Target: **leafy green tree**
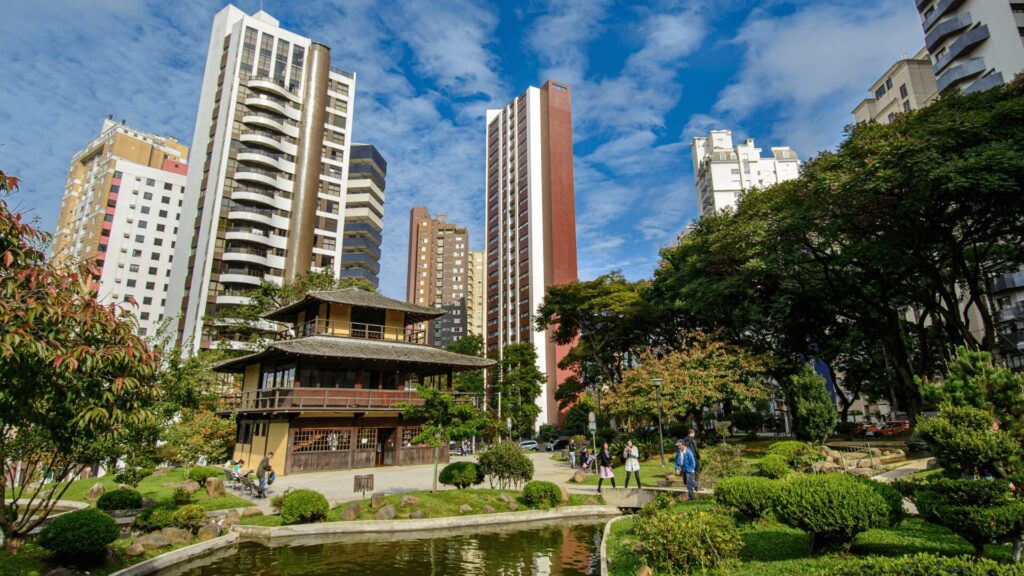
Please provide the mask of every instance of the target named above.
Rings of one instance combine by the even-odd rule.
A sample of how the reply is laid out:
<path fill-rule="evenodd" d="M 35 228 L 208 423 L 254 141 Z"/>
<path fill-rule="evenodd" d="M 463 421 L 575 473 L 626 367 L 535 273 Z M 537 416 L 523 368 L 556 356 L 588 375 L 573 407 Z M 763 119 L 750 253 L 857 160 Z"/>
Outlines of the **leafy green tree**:
<path fill-rule="evenodd" d="M 434 467 L 432 491 L 437 492 L 439 452 L 441 446 L 447 446 L 450 441 L 468 438 L 483 432 L 489 426 L 489 419 L 486 413 L 469 403 L 456 399 L 453 395 L 431 387 L 419 387 L 416 392 L 423 400 L 423 405 L 403 405 L 402 410 L 402 418 L 408 420 L 419 420 L 423 421 L 420 433 L 412 439 L 412 443 L 424 443 L 434 447 Z"/>
<path fill-rule="evenodd" d="M 485 385 L 484 370 L 461 372 L 455 375 L 453 381 L 453 386 L 456 391 L 477 394 L 481 396 L 485 393 Z M 445 350 L 461 354 L 480 357 L 484 356 L 483 336 L 476 334 L 471 334 L 453 342 L 447 346 Z"/>
<path fill-rule="evenodd" d="M 164 434 L 167 444 L 174 453 L 174 458 L 182 464 L 186 477 L 190 468 L 202 459 L 209 463 L 224 460 L 234 444 L 236 429 L 234 420 L 219 417 L 208 409 L 187 409 L 180 412 Z"/>
<path fill-rule="evenodd" d="M 986 411 L 968 406 L 944 405 L 938 416 L 921 422 L 915 430 L 931 447 L 945 470 L 950 473 L 970 476 L 987 475 L 999 470 L 1012 460 L 1019 457 L 1021 452 L 1020 444 L 1006 431 L 993 429 L 994 418 Z"/>
<path fill-rule="evenodd" d="M 825 441 L 835 428 L 837 421 L 836 409 L 826 388 L 826 381 L 808 364 L 800 374 L 792 376 L 786 389 L 787 395 L 787 402 L 791 408 L 796 437 L 801 440 L 821 444 Z"/>
<path fill-rule="evenodd" d="M 92 288 L 94 271 L 90 264 L 61 269 L 46 263 L 44 249 L 49 237 L 9 209 L 5 198 L 17 188 L 17 180 L 0 173 L 0 375 L 0 460 L 6 468 L 0 476 L 0 491 L 10 502 L 0 507 L 0 526 L 8 553 L 17 553 L 28 533 L 45 521 L 72 481 L 90 463 L 105 457 L 104 446 L 126 439 L 126 428 L 152 418 L 152 407 L 159 394 L 152 378 L 160 359 L 136 333 L 136 326 L 130 314 L 117 306 L 98 303 Z M 29 487 L 36 480 L 49 480 L 35 489 Z"/>
<path fill-rule="evenodd" d="M 503 350 L 502 357 L 499 367 L 499 379 L 495 388 L 501 393 L 502 417 L 512 418 L 513 424 L 513 434 L 519 437 L 533 437 L 535 425 L 540 409 L 536 402 L 543 389 L 546 379 L 545 375 L 536 367 L 537 355 L 532 342 L 522 342 L 507 345 Z"/>

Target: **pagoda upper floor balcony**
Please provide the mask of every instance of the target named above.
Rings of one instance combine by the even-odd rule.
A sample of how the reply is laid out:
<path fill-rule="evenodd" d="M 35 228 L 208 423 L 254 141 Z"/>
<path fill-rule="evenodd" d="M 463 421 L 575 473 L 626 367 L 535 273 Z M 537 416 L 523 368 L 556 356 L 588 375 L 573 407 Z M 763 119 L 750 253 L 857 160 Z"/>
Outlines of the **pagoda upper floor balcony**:
<path fill-rule="evenodd" d="M 276 340 L 286 340 L 316 336 L 329 336 L 400 342 L 416 344 L 426 344 L 426 334 L 424 330 L 417 329 L 412 326 L 404 326 L 386 325 L 326 319 L 317 317 L 276 333 Z"/>

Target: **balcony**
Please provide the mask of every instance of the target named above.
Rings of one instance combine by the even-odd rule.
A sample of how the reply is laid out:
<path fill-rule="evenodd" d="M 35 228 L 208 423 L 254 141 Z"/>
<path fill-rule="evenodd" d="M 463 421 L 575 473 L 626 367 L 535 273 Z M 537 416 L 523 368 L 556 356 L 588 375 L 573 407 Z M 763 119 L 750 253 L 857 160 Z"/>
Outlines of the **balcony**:
<path fill-rule="evenodd" d="M 235 170 L 234 179 L 238 181 L 247 181 L 274 187 L 279 190 L 290 193 L 293 189 L 293 182 L 283 176 L 280 171 L 246 165 L 241 165 Z"/>
<path fill-rule="evenodd" d="M 270 130 L 256 129 L 250 129 L 240 135 L 239 141 L 246 144 L 258 144 L 278 150 L 282 152 L 291 153 L 295 153 L 295 145 L 284 142 L 281 138 L 280 134 Z"/>
<path fill-rule="evenodd" d="M 934 63 L 934 69 L 936 73 L 940 73 L 956 59 L 990 37 L 989 28 L 985 25 L 981 25 L 960 35 L 948 48 L 946 52 Z"/>
<path fill-rule="evenodd" d="M 372 257 L 375 261 L 379 261 L 381 253 L 378 243 L 375 243 L 371 238 L 363 236 L 346 236 L 343 237 L 342 248 L 346 251 L 350 250 L 357 251 L 367 254 Z"/>
<path fill-rule="evenodd" d="M 231 247 L 226 249 L 222 255 L 222 260 L 226 262 L 243 262 L 265 266 L 271 265 L 267 255 L 267 251 L 259 248 L 245 247 Z"/>
<path fill-rule="evenodd" d="M 984 61 L 981 57 L 971 59 L 959 65 L 951 67 L 943 74 L 937 78 L 937 91 L 942 92 L 948 87 L 965 79 L 982 73 L 987 68 Z"/>
<path fill-rule="evenodd" d="M 248 125 L 266 128 L 294 138 L 298 138 L 298 129 L 294 126 L 287 125 L 280 115 L 264 112 L 257 112 L 251 111 L 242 116 L 242 122 Z"/>
<path fill-rule="evenodd" d="M 951 10 L 962 4 L 964 0 L 939 0 L 936 4 L 934 10 L 924 21 L 922 26 L 926 34 L 930 32 L 935 24 Z"/>
<path fill-rule="evenodd" d="M 219 282 L 223 284 L 242 284 L 252 286 L 259 286 L 263 280 L 264 276 L 263 272 L 258 271 L 246 268 L 241 268 L 229 267 L 222 270 L 219 275 Z"/>
<path fill-rule="evenodd" d="M 288 107 L 286 102 L 282 99 L 272 97 L 265 94 L 249 97 L 244 100 L 244 104 L 254 109 L 263 109 L 271 111 L 294 120 L 298 120 L 300 115 L 298 110 Z"/>
<path fill-rule="evenodd" d="M 294 161 L 290 159 L 292 156 L 282 153 L 260 148 L 241 148 L 237 154 L 237 158 L 240 162 L 244 162 L 262 165 L 270 168 L 290 173 L 294 173 L 295 169 Z M 239 171 L 247 170 L 248 166 L 243 167 L 239 167 Z"/>
<path fill-rule="evenodd" d="M 276 95 L 297 103 L 301 101 L 300 97 L 296 94 L 289 90 L 277 81 L 269 77 L 252 77 L 247 82 L 248 87 L 254 90 L 265 92 Z"/>
<path fill-rule="evenodd" d="M 926 46 L 930 52 L 935 52 L 937 45 L 943 40 L 949 36 L 969 26 L 973 23 L 972 16 L 968 11 L 957 15 L 939 24 L 926 35 Z"/>
<path fill-rule="evenodd" d="M 341 265 L 345 265 L 362 267 L 374 273 L 378 273 L 380 268 L 378 260 L 368 254 L 361 252 L 343 252 L 341 256 Z"/>
<path fill-rule="evenodd" d="M 1017 271 L 1015 272 L 1002 274 L 994 278 L 992 282 L 992 292 L 996 293 L 1023 288 L 1024 286 L 1024 271 Z"/>
<path fill-rule="evenodd" d="M 217 411 L 222 414 L 230 414 L 240 412 L 293 411 L 355 411 L 364 412 L 401 410 L 404 404 L 422 405 L 423 400 L 415 390 L 344 389 L 326 388 L 274 388 L 276 389 L 253 390 L 222 396 Z M 450 392 L 460 401 L 471 402 L 476 399 L 476 395 L 464 393 Z"/>
<path fill-rule="evenodd" d="M 287 340 L 312 336 L 332 336 L 374 340 L 380 340 L 418 344 L 425 344 L 425 331 L 406 326 L 401 327 L 315 318 L 291 328 L 277 333 L 275 340 Z"/>
<path fill-rule="evenodd" d="M 268 231 L 250 226 L 233 226 L 226 229 L 225 239 L 259 243 L 269 247 L 286 248 L 286 237 L 270 234 Z"/>

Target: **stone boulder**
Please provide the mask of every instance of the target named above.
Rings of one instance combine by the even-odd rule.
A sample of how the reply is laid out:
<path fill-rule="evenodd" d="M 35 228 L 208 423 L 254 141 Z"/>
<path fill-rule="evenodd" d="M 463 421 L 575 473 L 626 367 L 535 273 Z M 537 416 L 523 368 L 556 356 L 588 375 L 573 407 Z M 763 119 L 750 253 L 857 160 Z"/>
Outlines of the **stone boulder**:
<path fill-rule="evenodd" d="M 358 502 L 354 502 L 342 511 L 340 516 L 341 520 L 353 520 L 360 514 L 361 510 L 360 504 Z"/>
<path fill-rule="evenodd" d="M 491 514 L 495 513 L 495 509 L 491 506 L 490 505 L 486 505 L 484 506 L 483 506 L 482 510 L 484 514 Z"/>
<path fill-rule="evenodd" d="M 372 494 L 371 499 L 371 508 L 376 510 L 380 508 L 385 505 L 385 499 L 386 495 L 382 492 L 377 492 Z"/>
<path fill-rule="evenodd" d="M 88 490 L 84 497 L 87 501 L 94 502 L 106 491 L 105 486 L 101 483 L 97 482 Z"/>
<path fill-rule="evenodd" d="M 839 470 L 839 466 L 831 462 L 827 461 L 822 461 L 820 462 L 815 462 L 812 466 L 812 470 L 816 473 L 823 473 L 834 472 Z"/>
<path fill-rule="evenodd" d="M 850 469 L 846 472 L 857 476 L 861 476 L 866 478 L 870 478 L 876 475 L 876 471 L 871 468 L 858 467 Z"/>
<path fill-rule="evenodd" d="M 409 517 L 412 519 L 417 519 L 424 518 L 426 513 L 422 510 L 415 510 L 410 513 Z"/>
<path fill-rule="evenodd" d="M 939 466 L 937 458 L 931 457 L 933 458 L 929 458 L 926 462 L 926 468 L 927 470 L 931 470 L 936 468 Z"/>
<path fill-rule="evenodd" d="M 513 498 L 507 494 L 503 493 L 498 496 L 499 500 L 506 503 L 506 504 L 510 504 L 513 502 Z"/>
<path fill-rule="evenodd" d="M 215 523 L 211 523 L 200 528 L 197 534 L 197 538 L 201 541 L 207 541 L 219 537 L 222 532 L 220 525 Z"/>
<path fill-rule="evenodd" d="M 385 505 L 376 512 L 375 518 L 378 520 L 391 520 L 395 518 L 397 514 L 396 508 L 392 505 Z"/>
<path fill-rule="evenodd" d="M 243 517 L 263 516 L 263 512 L 259 508 L 254 506 L 250 506 L 242 510 L 241 515 Z"/>
<path fill-rule="evenodd" d="M 467 504 L 464 504 L 460 506 L 459 511 L 460 514 L 465 514 L 471 512 L 473 510 L 471 506 Z"/>
<path fill-rule="evenodd" d="M 131 485 L 121 483 L 117 485 L 117 489 L 120 490 L 124 490 L 135 489 L 130 486 Z"/>
<path fill-rule="evenodd" d="M 173 527 L 167 527 L 161 530 L 161 534 L 169 539 L 173 545 L 185 544 L 191 542 L 193 538 L 191 531 Z"/>
<path fill-rule="evenodd" d="M 124 554 L 129 557 L 139 556 L 145 553 L 143 546 L 138 543 L 133 543 L 125 549 Z"/>
<path fill-rule="evenodd" d="M 137 538 L 133 543 L 141 545 L 146 550 L 153 550 L 172 545 L 171 539 L 159 532 L 154 532 Z"/>
<path fill-rule="evenodd" d="M 654 576 L 653 570 L 648 566 L 641 566 L 637 571 L 636 576 Z"/>
<path fill-rule="evenodd" d="M 570 481 L 576 483 L 581 483 L 585 481 L 587 477 L 585 473 L 580 470 L 576 470 L 574 474 Z"/>
<path fill-rule="evenodd" d="M 205 485 L 207 496 L 212 498 L 217 497 L 224 496 L 225 492 L 224 482 L 223 479 L 214 477 L 206 478 Z"/>
<path fill-rule="evenodd" d="M 561 502 L 564 503 L 568 503 L 569 501 L 569 494 L 567 490 L 564 486 L 560 486 L 561 496 Z"/>
<path fill-rule="evenodd" d="M 190 493 L 193 493 L 201 489 L 201 487 L 199 483 L 193 480 L 189 480 L 181 483 L 181 488 Z"/>
<path fill-rule="evenodd" d="M 238 510 L 233 510 L 226 514 L 220 522 L 221 527 L 227 527 L 237 525 L 240 523 L 241 518 L 237 511 Z"/>
<path fill-rule="evenodd" d="M 399 505 L 403 507 L 414 506 L 418 506 L 421 502 L 419 498 L 414 496 L 405 496 L 401 498 Z"/>
<path fill-rule="evenodd" d="M 513 501 L 508 503 L 508 507 L 509 511 L 517 511 L 519 507 L 517 503 Z"/>

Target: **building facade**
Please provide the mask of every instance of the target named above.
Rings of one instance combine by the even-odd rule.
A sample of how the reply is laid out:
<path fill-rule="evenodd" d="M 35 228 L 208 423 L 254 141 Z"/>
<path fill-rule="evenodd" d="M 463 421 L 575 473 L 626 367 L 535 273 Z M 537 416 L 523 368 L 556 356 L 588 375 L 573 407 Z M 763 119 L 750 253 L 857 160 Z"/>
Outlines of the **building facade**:
<path fill-rule="evenodd" d="M 179 338 L 196 348 L 218 346 L 239 347 L 238 324 L 230 320 L 232 307 L 249 302 L 248 293 L 263 281 L 288 282 L 312 270 L 327 270 L 339 277 L 345 260 L 344 227 L 347 211 L 352 121 L 356 76 L 331 66 L 330 48 L 284 29 L 266 11 L 249 15 L 229 4 L 214 19 L 194 132 L 193 153 L 200 159 L 190 173 L 178 239 L 179 263 L 172 275 L 168 312 L 179 317 Z M 374 208 L 360 208 L 369 220 Z M 379 206 L 382 196 L 367 202 Z"/>
<path fill-rule="evenodd" d="M 344 212 L 342 250 L 339 273 L 341 277 L 358 278 L 368 281 L 375 287 L 379 285 L 379 274 L 384 211 L 385 185 L 387 162 L 374 145 L 353 144 L 351 148 L 348 182 Z"/>
<path fill-rule="evenodd" d="M 747 139 L 741 144 L 734 146 L 731 130 L 712 130 L 707 137 L 695 137 L 692 142 L 693 173 L 695 177 L 699 212 L 699 217 L 735 207 L 741 193 L 752 188 L 762 188 L 799 177 L 800 161 L 797 153 L 787 146 L 771 147 L 771 157 L 761 157 L 762 149 L 755 146 L 753 139 Z"/>
<path fill-rule="evenodd" d="M 242 375 L 242 392 L 225 396 L 219 414 L 236 417 L 237 431 L 233 459 L 253 464 L 272 451 L 271 466 L 284 474 L 380 466 L 425 464 L 433 461 L 434 447 L 413 442 L 423 423 L 401 417 L 403 404 L 421 404 L 422 399 L 416 390 L 428 385 L 472 402 L 473 398 L 452 393 L 452 377 L 455 372 L 493 367 L 493 360 L 458 354 L 424 345 L 426 335 L 413 326 L 443 314 L 437 309 L 400 302 L 355 287 L 342 290 L 309 292 L 304 299 L 265 316 L 270 320 L 292 326 L 262 351 L 220 363 L 214 370 Z M 441 462 L 448 462 L 448 446 L 441 446 Z"/>
<path fill-rule="evenodd" d="M 540 408 L 538 424 L 558 424 L 560 417 L 554 397 L 555 391 L 569 374 L 556 366 L 570 347 L 554 345 L 549 332 L 534 332 L 532 317 L 543 300 L 547 287 L 577 281 L 571 93 L 567 85 L 548 80 L 541 88 L 531 87 L 503 108 L 488 110 L 486 116 L 486 302 L 485 348 L 489 357 L 499 358 L 505 345 L 532 341 L 537 351 L 539 369 L 547 375 L 547 382 L 537 403 Z"/>
<path fill-rule="evenodd" d="M 484 253 L 480 251 L 470 251 L 469 255 L 468 278 L 467 313 L 469 334 L 484 336 L 486 291 L 485 274 L 486 267 Z"/>
<path fill-rule="evenodd" d="M 51 260 L 60 266 L 91 261 L 97 263 L 93 283 L 99 299 L 104 302 L 118 302 L 136 315 L 141 336 L 155 334 L 164 318 L 188 167 L 189 149 L 172 138 L 141 132 L 109 117 L 104 120 L 100 135 L 72 157 L 51 250 Z"/>
<path fill-rule="evenodd" d="M 410 212 L 410 228 L 408 258 L 407 301 L 418 305 L 436 307 L 444 310 L 445 315 L 420 327 L 427 331 L 429 344 L 442 348 L 466 336 L 469 332 L 467 301 L 470 295 L 470 284 L 469 277 L 471 266 L 467 228 L 448 222 L 443 214 L 432 218 L 425 207 L 413 207 Z"/>
<path fill-rule="evenodd" d="M 937 94 L 936 81 L 927 49 L 923 49 L 911 58 L 904 58 L 895 63 L 868 90 L 873 96 L 862 101 L 853 111 L 856 122 L 874 122 L 888 125 L 900 114 L 925 107 L 933 101 Z"/>
<path fill-rule="evenodd" d="M 1018 0 L 915 0 L 921 18 L 926 48 L 931 55 L 937 90 L 941 92 L 952 87 L 966 93 L 983 90 L 1012 81 L 1024 68 L 1024 4 Z"/>

